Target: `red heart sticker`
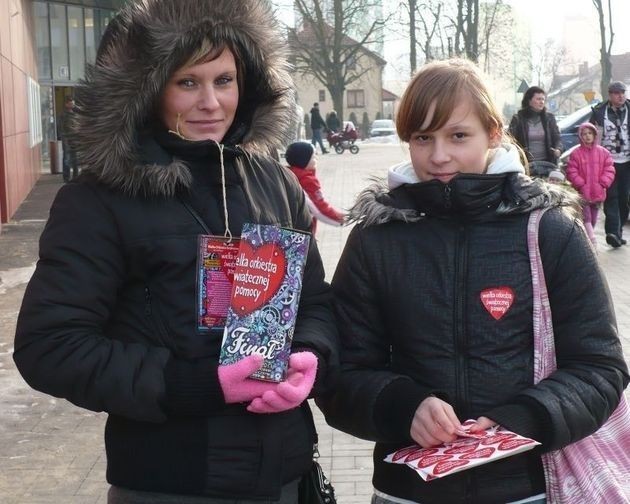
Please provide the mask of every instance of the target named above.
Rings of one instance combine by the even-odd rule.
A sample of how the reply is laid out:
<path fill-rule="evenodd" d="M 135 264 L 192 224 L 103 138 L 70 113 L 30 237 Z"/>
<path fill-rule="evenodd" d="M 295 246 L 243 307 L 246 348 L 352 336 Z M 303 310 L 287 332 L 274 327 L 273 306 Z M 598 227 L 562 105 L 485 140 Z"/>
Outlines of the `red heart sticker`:
<path fill-rule="evenodd" d="M 480 293 L 481 302 L 492 317 L 496 320 L 498 320 L 503 317 L 512 305 L 514 298 L 514 291 L 509 287 L 504 286 L 485 289 Z"/>
<path fill-rule="evenodd" d="M 437 448 L 428 448 L 426 449 L 420 449 L 408 455 L 406 459 L 405 458 L 405 462 L 411 462 L 416 460 L 422 457 L 424 457 L 435 454 L 439 451 Z"/>
<path fill-rule="evenodd" d="M 472 452 L 476 450 L 480 442 L 476 441 L 475 442 L 466 444 L 458 445 L 452 447 L 445 450 L 444 451 L 445 454 L 460 454 Z"/>
<path fill-rule="evenodd" d="M 513 450 L 520 447 L 526 445 L 534 443 L 529 439 L 512 439 L 506 440 L 501 442 L 498 446 L 498 450 L 502 450 L 505 451 L 509 450 Z"/>
<path fill-rule="evenodd" d="M 246 315 L 263 306 L 278 290 L 285 276 L 286 264 L 286 259 L 283 249 L 274 243 L 269 243 L 254 249 L 249 242 L 242 241 L 239 248 L 239 253 L 236 270 L 234 274 L 234 282 L 232 300 L 232 306 L 239 315 Z"/>
<path fill-rule="evenodd" d="M 426 456 L 420 459 L 415 465 L 419 468 L 425 468 L 440 462 L 449 460 L 454 457 L 451 455 L 446 455 L 443 454 L 439 455 L 434 455 Z"/>
<path fill-rule="evenodd" d="M 392 458 L 392 462 L 395 462 L 411 454 L 423 450 L 418 446 L 411 446 L 396 451 L 393 455 Z"/>
<path fill-rule="evenodd" d="M 461 459 L 476 459 L 487 458 L 491 456 L 494 452 L 496 448 L 490 447 L 486 447 L 475 451 L 471 453 L 465 453 L 460 456 Z"/>
<path fill-rule="evenodd" d="M 438 475 L 443 474 L 452 470 L 458 467 L 469 464 L 470 461 L 466 460 L 450 460 L 444 461 L 438 463 L 433 469 L 433 474 Z"/>
<path fill-rule="evenodd" d="M 503 441 L 509 439 L 516 437 L 516 433 L 497 433 L 499 434 L 492 435 L 480 441 L 482 445 L 489 445 Z"/>

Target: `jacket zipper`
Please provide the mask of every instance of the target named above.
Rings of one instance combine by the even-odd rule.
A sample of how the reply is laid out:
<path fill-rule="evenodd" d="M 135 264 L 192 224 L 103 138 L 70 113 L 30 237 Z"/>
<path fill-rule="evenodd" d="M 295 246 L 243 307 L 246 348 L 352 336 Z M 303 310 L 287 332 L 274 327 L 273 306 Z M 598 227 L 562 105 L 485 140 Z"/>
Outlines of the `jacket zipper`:
<path fill-rule="evenodd" d="M 459 415 L 464 415 L 460 420 L 466 420 L 470 414 L 471 409 L 469 404 L 468 383 L 468 376 L 466 366 L 467 344 L 466 326 L 465 322 L 466 316 L 465 310 L 467 267 L 468 248 L 467 230 L 464 225 L 459 224 L 456 232 L 455 247 L 456 254 L 455 263 L 454 288 L 455 298 L 453 318 L 456 361 L 455 371 L 456 387 L 456 395 L 455 402 Z M 472 502 L 476 502 L 476 481 L 473 475 L 467 475 L 466 482 L 466 498 Z M 445 191 L 445 198 L 450 196 L 450 191 Z"/>
<path fill-rule="evenodd" d="M 450 184 L 446 184 L 444 188 L 444 205 L 446 209 L 450 209 L 452 206 L 452 188 Z"/>
<path fill-rule="evenodd" d="M 151 291 L 148 285 L 145 288 L 145 308 L 144 313 L 152 322 L 157 334 L 156 335 L 158 339 L 163 346 L 167 346 L 166 343 L 168 339 L 168 332 L 159 312 L 158 306 L 154 315 L 153 310 L 153 303 Z"/>

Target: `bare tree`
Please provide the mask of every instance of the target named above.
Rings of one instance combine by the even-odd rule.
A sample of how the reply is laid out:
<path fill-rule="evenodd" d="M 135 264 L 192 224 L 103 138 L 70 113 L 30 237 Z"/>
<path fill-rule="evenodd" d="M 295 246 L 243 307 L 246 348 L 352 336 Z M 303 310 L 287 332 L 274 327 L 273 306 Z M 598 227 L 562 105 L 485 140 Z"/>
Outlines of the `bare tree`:
<path fill-rule="evenodd" d="M 455 26 L 455 53 L 459 56 L 464 56 L 472 61 L 477 62 L 479 58 L 479 43 L 478 39 L 479 21 L 479 0 L 457 0 L 457 14 Z"/>
<path fill-rule="evenodd" d="M 417 42 L 416 31 L 416 18 L 417 0 L 408 0 L 406 5 L 408 9 L 409 21 L 409 42 L 410 52 L 409 56 L 410 62 L 410 75 L 414 74 L 417 68 L 417 50 L 416 46 Z"/>
<path fill-rule="evenodd" d="M 500 13 L 500 9 L 503 4 L 502 0 L 497 0 L 491 7 L 489 4 L 485 11 L 483 26 L 483 39 L 481 43 L 484 48 L 484 70 L 489 74 L 491 63 L 490 53 L 491 43 L 491 34 L 495 31 Z"/>
<path fill-rule="evenodd" d="M 612 70 L 611 53 L 614 36 L 612 21 L 612 13 L 611 0 L 604 1 L 600 0 L 591 0 L 597 11 L 599 20 L 600 36 L 600 55 L 601 75 L 600 88 L 602 97 L 606 97 L 608 85 L 612 77 Z M 606 17 L 604 11 L 604 4 L 607 4 L 609 37 L 607 42 L 606 23 Z"/>
<path fill-rule="evenodd" d="M 551 89 L 557 79 L 560 68 L 567 63 L 568 52 L 566 48 L 558 44 L 551 39 L 547 39 L 543 45 L 534 46 L 532 50 L 533 60 L 532 71 L 535 83 L 548 91 Z"/>
<path fill-rule="evenodd" d="M 296 70 L 305 75 L 311 75 L 324 85 L 330 93 L 334 107 L 339 117 L 343 119 L 343 100 L 344 92 L 348 85 L 354 82 L 371 69 L 370 63 L 363 56 L 368 49 L 368 44 L 377 41 L 381 34 L 381 29 L 386 20 L 376 18 L 366 23 L 369 14 L 375 11 L 377 4 L 371 0 L 334 0 L 326 2 L 322 0 L 295 0 L 295 6 L 302 20 L 302 24 L 289 29 L 289 41 L 292 48 Z M 356 39 L 350 38 L 348 34 L 356 34 Z M 332 9 L 325 11 L 326 5 L 331 5 Z"/>
<path fill-rule="evenodd" d="M 422 47 L 425 59 L 425 61 L 431 61 L 437 58 L 434 52 L 434 41 L 437 33 L 438 39 L 440 34 L 440 23 L 443 4 L 442 0 L 436 3 L 430 1 L 420 7 L 424 7 L 422 13 L 420 11 L 418 16 L 422 27 L 423 28 L 424 40 Z"/>

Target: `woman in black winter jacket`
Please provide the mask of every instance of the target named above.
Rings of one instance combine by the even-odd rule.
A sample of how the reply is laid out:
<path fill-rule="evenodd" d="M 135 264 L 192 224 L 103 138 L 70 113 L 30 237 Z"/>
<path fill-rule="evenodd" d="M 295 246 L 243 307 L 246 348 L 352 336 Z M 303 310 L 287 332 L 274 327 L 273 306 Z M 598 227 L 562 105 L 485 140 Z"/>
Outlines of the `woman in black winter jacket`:
<path fill-rule="evenodd" d="M 267 155 L 286 141 L 277 125 L 290 122 L 295 107 L 283 44 L 266 0 L 149 0 L 128 3 L 110 24 L 99 49 L 96 64 L 76 92 L 77 116 L 73 137 L 82 168 L 80 179 L 60 189 L 41 239 L 40 261 L 26 291 L 18 322 L 14 358 L 21 373 L 32 387 L 91 410 L 109 413 L 105 434 L 110 503 L 295 502 L 299 478 L 311 467 L 314 428 L 304 400 L 328 387 L 337 368 L 336 334 L 322 262 L 314 239 L 308 252 L 289 369 L 290 380 L 280 385 L 247 378 L 261 363 L 255 356 L 228 366 L 217 366 L 223 331 L 221 317 L 209 321 L 200 316 L 201 288 L 215 288 L 200 282 L 198 267 L 198 235 L 214 235 L 225 241 L 240 234 L 244 222 L 268 224 L 308 231 L 312 221 L 298 182 Z"/>
<path fill-rule="evenodd" d="M 473 64 L 456 60 L 432 63 L 422 68 L 407 88 L 397 114 L 398 136 L 409 144 L 411 160 L 389 169 L 389 188 L 378 183 L 362 192 L 350 215 L 357 223 L 350 235 L 332 281 L 342 345 L 342 374 L 334 393 L 317 400 L 331 426 L 376 443 L 374 451 L 373 503 L 473 503 L 545 502 L 545 485 L 540 452 L 557 449 L 597 431 L 615 408 L 629 380 L 607 286 L 579 218 L 579 207 L 561 190 L 526 177 L 518 149 L 502 140 L 502 120 Z M 405 465 L 384 462 L 387 455 L 414 442 L 426 448 L 453 441 L 467 418 L 475 421 L 472 431 L 481 431 L 497 424 L 542 443 L 537 449 L 426 482 Z M 526 238 L 529 212 L 548 207 L 539 229 L 540 245 L 554 323 L 558 371 L 535 385 L 533 381 L 533 349 L 532 284 Z M 495 310 L 482 301 L 488 292 L 506 301 Z"/>
<path fill-rule="evenodd" d="M 544 90 L 537 86 L 532 86 L 524 92 L 521 109 L 510 120 L 509 133 L 521 148 L 525 151 L 528 160 L 531 164 L 530 169 L 533 175 L 546 176 L 551 169 L 543 167 L 537 168 L 538 161 L 556 165 L 563 148 L 558 126 L 554 115 L 547 110 L 545 106 L 546 95 Z"/>

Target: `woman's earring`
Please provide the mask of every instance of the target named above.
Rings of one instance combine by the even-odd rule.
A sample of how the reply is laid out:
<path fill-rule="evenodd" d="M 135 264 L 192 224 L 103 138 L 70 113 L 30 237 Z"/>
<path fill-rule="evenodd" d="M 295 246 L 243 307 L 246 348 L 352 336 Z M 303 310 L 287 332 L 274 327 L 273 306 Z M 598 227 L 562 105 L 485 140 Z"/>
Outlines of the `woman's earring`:
<path fill-rule="evenodd" d="M 178 113 L 177 116 L 176 127 L 176 131 L 170 130 L 169 128 L 168 132 L 173 134 L 184 140 L 190 140 L 184 136 L 180 131 L 180 123 L 181 113 Z"/>

